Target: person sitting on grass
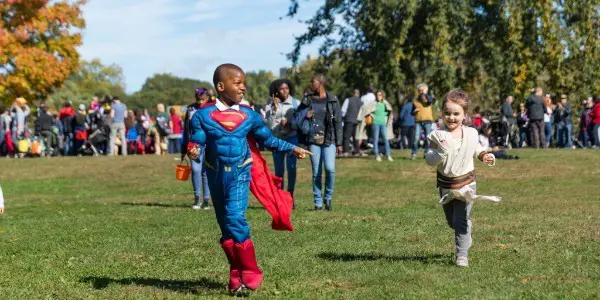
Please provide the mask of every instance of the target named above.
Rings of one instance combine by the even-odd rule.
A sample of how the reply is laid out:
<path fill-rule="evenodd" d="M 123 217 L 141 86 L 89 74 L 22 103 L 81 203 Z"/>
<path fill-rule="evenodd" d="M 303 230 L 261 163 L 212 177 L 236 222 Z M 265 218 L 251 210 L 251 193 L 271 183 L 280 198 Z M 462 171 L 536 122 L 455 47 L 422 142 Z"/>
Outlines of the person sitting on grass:
<path fill-rule="evenodd" d="M 495 140 L 492 134 L 492 130 L 491 126 L 485 126 L 480 129 L 479 140 L 480 145 L 488 152 L 493 154 L 498 159 L 509 159 L 507 160 L 516 159 L 520 159 L 519 156 L 508 155 L 507 150 L 502 149 L 496 145 Z"/>
<path fill-rule="evenodd" d="M 220 242 L 230 264 L 230 278 L 228 289 L 232 292 L 238 292 L 245 289 L 254 290 L 259 288 L 263 279 L 263 273 L 259 268 L 256 261 L 254 245 L 250 237 L 249 227 L 245 214 L 248 204 L 248 192 L 250 188 L 261 203 L 269 210 L 268 203 L 264 202 L 262 191 L 268 189 L 273 197 L 269 200 L 285 202 L 285 207 L 278 206 L 278 216 L 274 216 L 272 228 L 282 230 L 293 230 L 289 217 L 292 209 L 292 199 L 290 194 L 280 190 L 280 185 L 276 186 L 272 176 L 264 164 L 264 160 L 256 148 L 254 138 L 261 144 L 270 149 L 296 155 L 299 158 L 304 158 L 309 152 L 273 136 L 260 115 L 248 107 L 239 105 L 246 91 L 246 75 L 240 67 L 232 64 L 222 64 L 214 71 L 213 82 L 218 92 L 218 99 L 214 103 L 204 106 L 195 112 L 190 122 L 191 134 L 187 155 L 194 161 L 203 152 L 213 204 L 222 235 Z M 270 203 L 277 206 L 282 203 Z M 255 189 L 257 184 L 261 191 Z"/>
<path fill-rule="evenodd" d="M 444 126 L 442 129 L 434 131 L 428 136 L 432 149 L 426 153 L 426 164 L 437 167 L 437 185 L 439 189 L 440 201 L 442 205 L 448 225 L 455 231 L 456 251 L 456 266 L 463 267 L 468 267 L 468 251 L 472 243 L 471 233 L 472 229 L 472 224 L 469 218 L 472 206 L 472 201 L 475 196 L 476 185 L 474 172 L 473 156 L 490 166 L 495 164 L 495 158 L 493 154 L 489 153 L 479 144 L 477 130 L 463 125 L 465 115 L 468 110 L 469 98 L 466 92 L 456 89 L 449 92 L 445 97 L 442 105 Z M 487 200 L 500 201 L 498 197 L 486 197 Z"/>

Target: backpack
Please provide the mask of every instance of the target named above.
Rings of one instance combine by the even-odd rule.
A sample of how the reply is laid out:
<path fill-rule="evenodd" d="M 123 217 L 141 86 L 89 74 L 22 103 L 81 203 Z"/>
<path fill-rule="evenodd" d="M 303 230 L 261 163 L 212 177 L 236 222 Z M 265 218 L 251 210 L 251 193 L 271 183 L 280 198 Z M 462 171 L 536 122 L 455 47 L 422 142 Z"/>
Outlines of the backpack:
<path fill-rule="evenodd" d="M 161 136 L 166 136 L 170 135 L 171 131 L 170 129 L 168 120 L 163 116 L 158 116 L 156 120 L 157 120 L 157 128 Z"/>

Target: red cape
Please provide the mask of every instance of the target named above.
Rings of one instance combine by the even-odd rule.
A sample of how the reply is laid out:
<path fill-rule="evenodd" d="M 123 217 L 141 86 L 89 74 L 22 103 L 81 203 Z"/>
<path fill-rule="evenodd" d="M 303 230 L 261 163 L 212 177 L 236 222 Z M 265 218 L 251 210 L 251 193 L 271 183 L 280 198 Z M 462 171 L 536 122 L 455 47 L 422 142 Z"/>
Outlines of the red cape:
<path fill-rule="evenodd" d="M 270 173 L 269 168 L 265 160 L 261 155 L 256 143 L 252 138 L 248 138 L 248 142 L 250 146 L 253 162 L 251 169 L 251 175 L 250 190 L 261 203 L 273 218 L 272 223 L 272 229 L 277 230 L 286 230 L 293 231 L 293 226 L 290 219 L 293 206 L 293 199 L 290 193 L 281 189 L 282 179 Z"/>

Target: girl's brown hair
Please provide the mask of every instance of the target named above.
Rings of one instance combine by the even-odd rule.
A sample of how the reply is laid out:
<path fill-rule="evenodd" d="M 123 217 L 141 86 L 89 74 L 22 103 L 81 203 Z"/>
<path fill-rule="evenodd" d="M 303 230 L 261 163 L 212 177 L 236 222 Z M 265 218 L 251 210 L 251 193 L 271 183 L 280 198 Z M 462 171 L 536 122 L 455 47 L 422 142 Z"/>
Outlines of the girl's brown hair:
<path fill-rule="evenodd" d="M 460 89 L 451 89 L 445 96 L 442 105 L 442 109 L 444 108 L 447 102 L 451 102 L 456 104 L 462 107 L 464 111 L 465 115 L 466 114 L 468 113 L 469 105 L 469 98 L 468 94 L 464 91 Z"/>

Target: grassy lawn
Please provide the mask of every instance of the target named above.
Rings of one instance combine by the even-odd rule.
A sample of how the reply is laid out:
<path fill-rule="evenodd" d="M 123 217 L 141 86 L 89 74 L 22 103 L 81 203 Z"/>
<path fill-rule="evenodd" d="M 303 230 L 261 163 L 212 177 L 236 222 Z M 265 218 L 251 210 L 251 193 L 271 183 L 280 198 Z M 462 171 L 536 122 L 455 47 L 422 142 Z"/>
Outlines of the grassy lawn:
<path fill-rule="evenodd" d="M 475 203 L 472 214 L 474 243 L 470 253 L 470 267 L 462 270 L 453 265 L 453 233 L 447 226 L 436 196 L 434 171 L 421 160 L 409 161 L 407 152 L 394 152 L 397 161 L 377 163 L 372 159 L 338 159 L 334 212 L 313 212 L 309 161 L 300 162 L 296 197 L 298 205 L 293 217 L 296 230 L 292 233 L 271 231 L 269 215 L 254 199 L 247 213 L 256 247 L 259 264 L 265 273 L 265 281 L 261 290 L 250 295 L 256 298 L 356 299 L 500 299 L 533 298 L 598 299 L 600 294 L 600 151 L 549 150 L 541 152 L 512 151 L 523 158 L 518 161 L 501 161 L 492 169 L 477 163 L 478 192 L 484 195 L 502 195 L 506 201 L 499 204 L 488 202 Z M 219 232 L 213 211 L 192 211 L 191 182 L 175 181 L 173 157 L 123 157 L 0 160 L 0 180 L 6 199 L 6 214 L 0 218 L 0 299 L 187 299 L 228 297 L 226 290 L 228 264 L 218 244 Z"/>

